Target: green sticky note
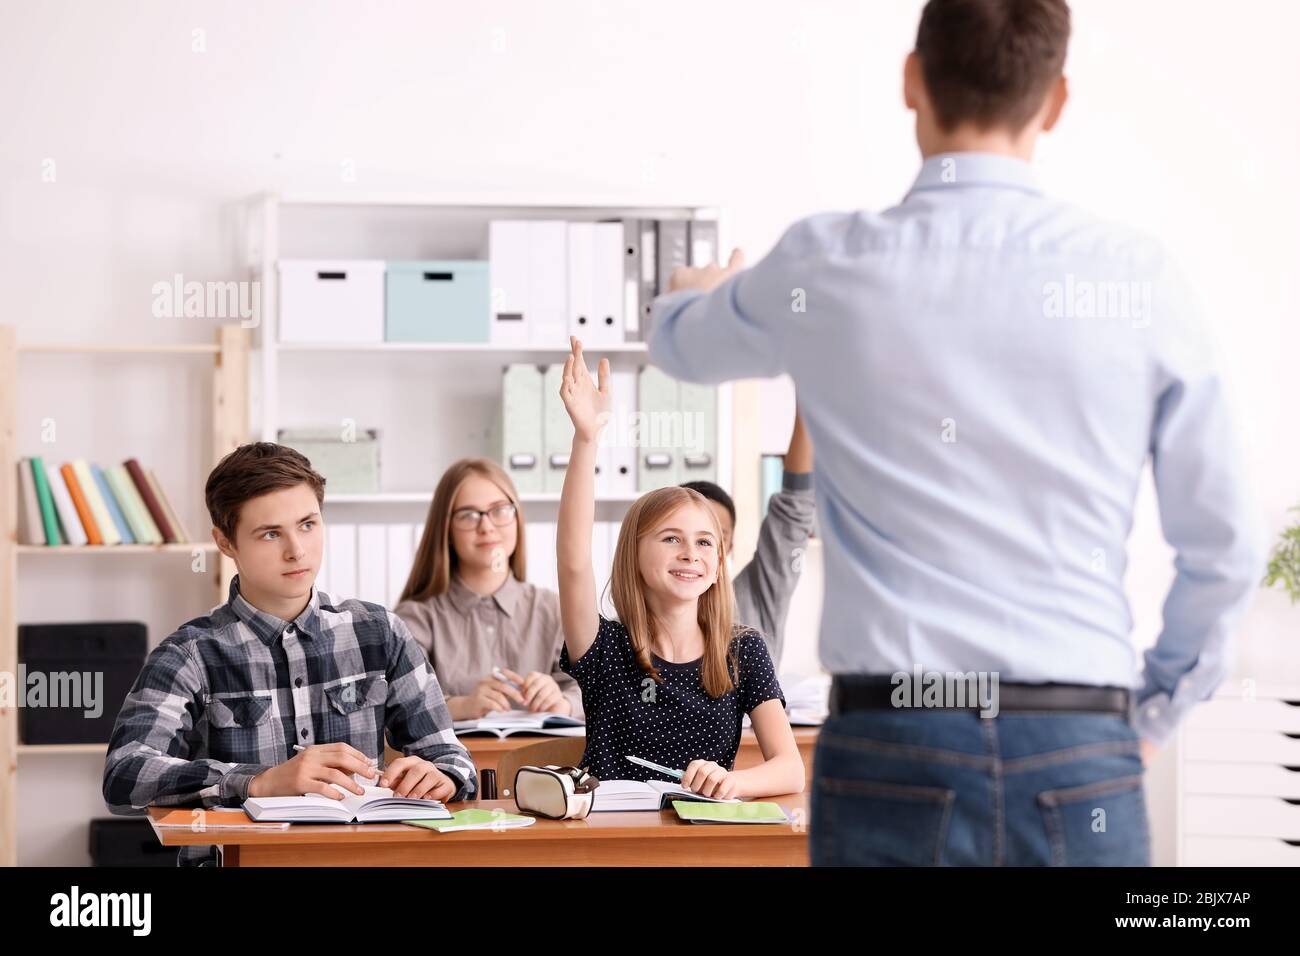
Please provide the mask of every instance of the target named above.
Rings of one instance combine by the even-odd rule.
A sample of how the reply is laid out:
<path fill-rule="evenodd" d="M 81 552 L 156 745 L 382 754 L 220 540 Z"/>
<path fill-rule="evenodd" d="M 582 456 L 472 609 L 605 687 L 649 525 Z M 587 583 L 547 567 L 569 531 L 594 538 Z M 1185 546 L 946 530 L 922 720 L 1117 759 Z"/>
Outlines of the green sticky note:
<path fill-rule="evenodd" d="M 478 809 L 463 809 L 453 813 L 451 818 L 401 821 L 405 824 L 422 827 L 442 832 L 477 829 L 516 828 L 530 825 L 535 822 L 535 817 L 508 813 L 500 810 Z"/>
<path fill-rule="evenodd" d="M 671 803 L 681 820 L 696 823 L 755 823 L 778 824 L 788 822 L 788 817 L 777 803 L 759 801 L 736 803 L 713 803 L 676 800 Z"/>

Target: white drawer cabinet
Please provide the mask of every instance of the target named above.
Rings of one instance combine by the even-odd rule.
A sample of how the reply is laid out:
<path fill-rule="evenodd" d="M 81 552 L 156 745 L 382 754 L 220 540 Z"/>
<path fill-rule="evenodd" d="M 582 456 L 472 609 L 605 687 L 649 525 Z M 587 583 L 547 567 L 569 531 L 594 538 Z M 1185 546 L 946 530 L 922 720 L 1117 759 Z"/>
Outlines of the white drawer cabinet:
<path fill-rule="evenodd" d="M 1278 839 L 1239 837 L 1205 837 L 1191 836 L 1186 839 L 1182 864 L 1188 866 L 1300 866 L 1300 845 L 1294 845 Z"/>
<path fill-rule="evenodd" d="M 1275 687 L 1254 689 L 1244 697 L 1236 687 L 1199 706 L 1183 724 L 1179 742 L 1179 863 L 1187 866 L 1240 865 L 1300 866 L 1300 688 Z"/>

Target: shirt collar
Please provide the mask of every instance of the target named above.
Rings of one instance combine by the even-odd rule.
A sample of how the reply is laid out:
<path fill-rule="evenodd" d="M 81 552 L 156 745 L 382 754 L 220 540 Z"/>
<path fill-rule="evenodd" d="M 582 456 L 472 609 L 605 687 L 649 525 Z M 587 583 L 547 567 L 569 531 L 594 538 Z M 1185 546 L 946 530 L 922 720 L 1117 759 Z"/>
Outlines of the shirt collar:
<path fill-rule="evenodd" d="M 924 160 L 919 173 L 909 193 L 924 189 L 944 189 L 975 185 L 1013 188 L 1035 193 L 1042 192 L 1029 162 L 1020 158 L 998 153 L 968 152 L 951 152 L 932 155 Z"/>
<path fill-rule="evenodd" d="M 294 626 L 300 635 L 310 638 L 320 634 L 320 601 L 318 589 L 313 586 L 311 599 L 302 612 L 292 621 L 287 621 L 254 607 L 241 594 L 239 588 L 239 578 L 236 574 L 231 582 L 228 602 L 234 614 L 253 631 L 256 636 L 269 646 L 282 636 L 284 632 L 290 625 Z"/>
<path fill-rule="evenodd" d="M 456 610 L 461 613 L 466 613 L 479 602 L 486 599 L 472 590 L 453 571 L 448 590 L 448 598 Z M 522 591 L 522 583 L 510 572 L 501 587 L 490 597 L 505 614 L 512 617 Z"/>

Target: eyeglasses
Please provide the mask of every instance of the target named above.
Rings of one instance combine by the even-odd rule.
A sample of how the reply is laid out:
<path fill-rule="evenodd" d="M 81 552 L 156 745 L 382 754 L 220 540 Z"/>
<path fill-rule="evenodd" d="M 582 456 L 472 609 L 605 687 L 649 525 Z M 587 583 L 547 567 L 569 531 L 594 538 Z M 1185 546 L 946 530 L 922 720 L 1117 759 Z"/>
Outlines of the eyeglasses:
<path fill-rule="evenodd" d="M 516 507 L 512 502 L 493 507 L 487 511 L 481 511 L 470 508 L 460 509 L 452 513 L 452 523 L 454 527 L 463 530 L 472 530 L 478 527 L 483 516 L 487 515 L 494 526 L 505 526 L 512 522 L 516 515 Z"/>

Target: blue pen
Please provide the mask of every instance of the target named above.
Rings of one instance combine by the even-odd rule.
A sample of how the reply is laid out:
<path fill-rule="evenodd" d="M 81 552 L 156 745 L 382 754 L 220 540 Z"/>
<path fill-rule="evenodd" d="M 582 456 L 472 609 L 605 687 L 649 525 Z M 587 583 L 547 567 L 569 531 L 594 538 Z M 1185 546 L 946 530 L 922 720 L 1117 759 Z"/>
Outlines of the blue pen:
<path fill-rule="evenodd" d="M 625 758 L 640 766 L 657 771 L 678 780 L 683 779 L 684 771 L 672 769 L 638 757 L 629 755 Z"/>

